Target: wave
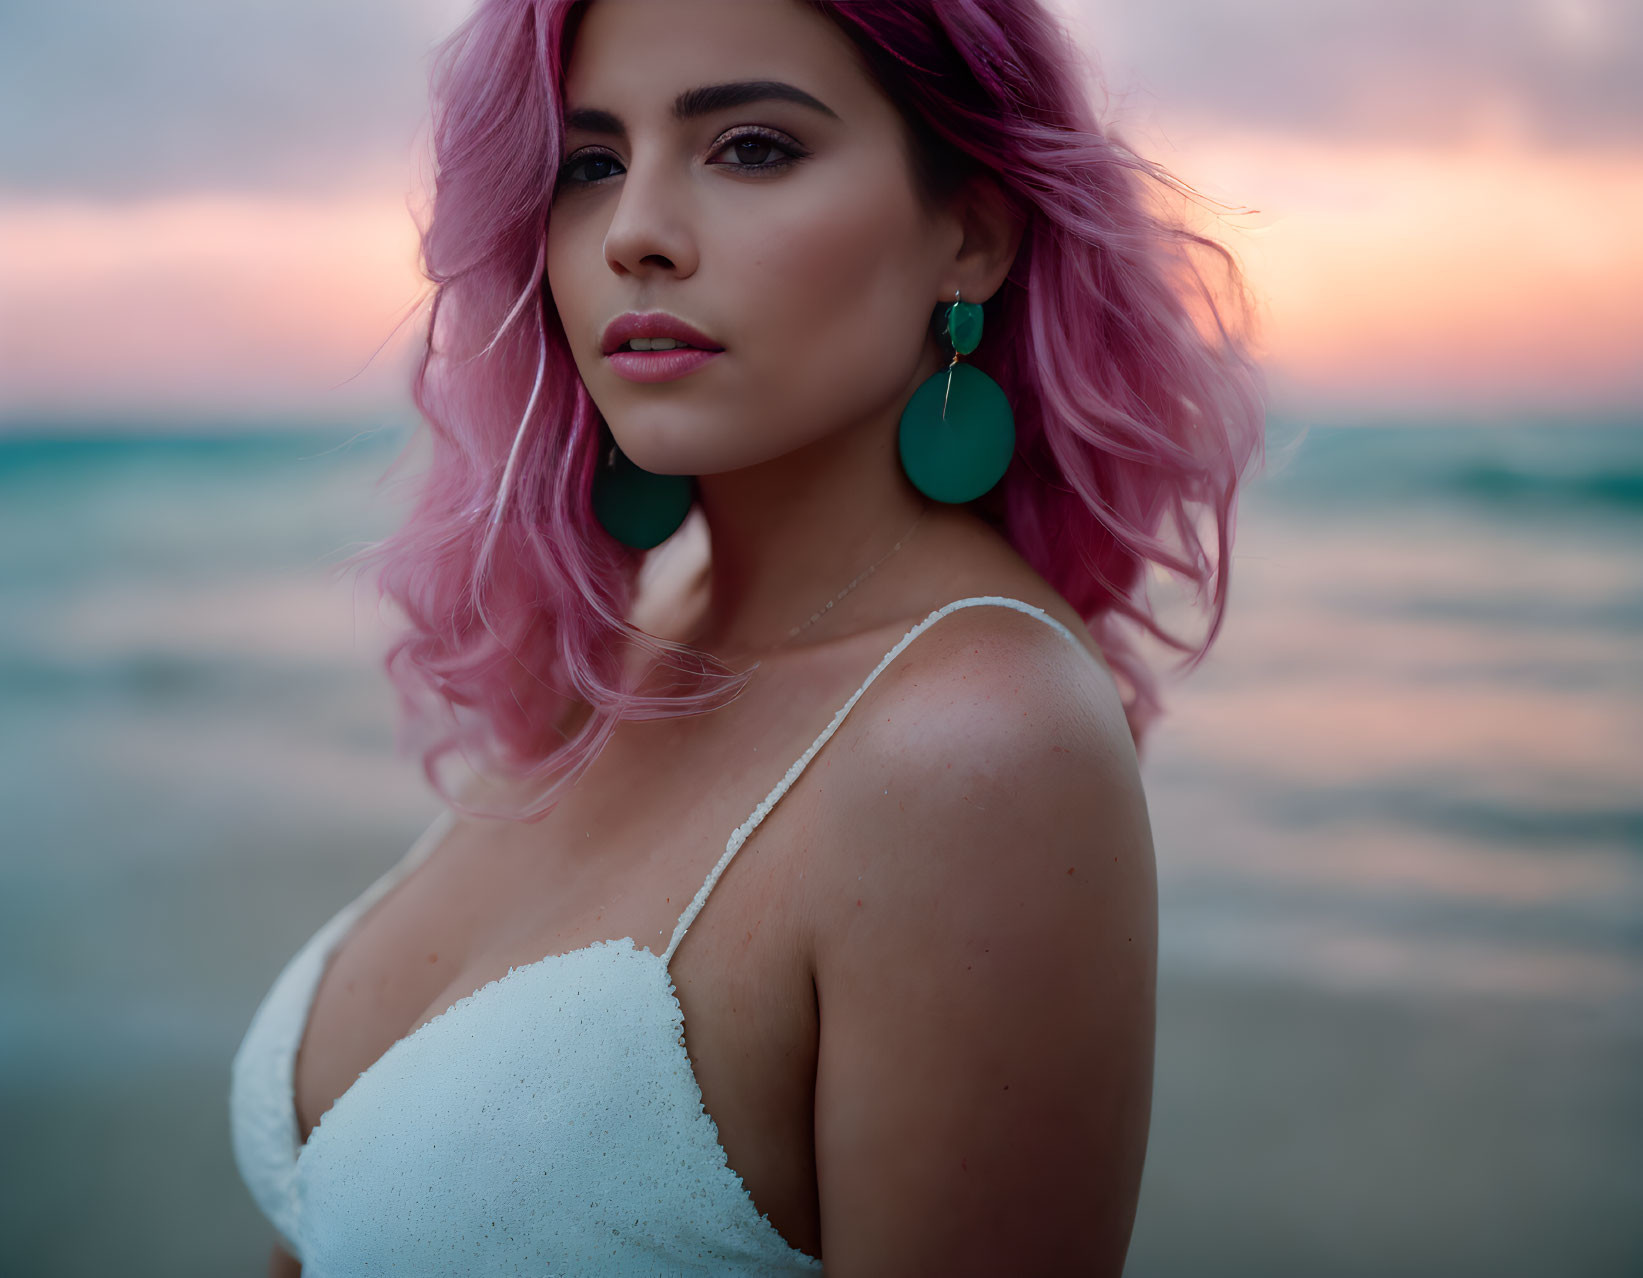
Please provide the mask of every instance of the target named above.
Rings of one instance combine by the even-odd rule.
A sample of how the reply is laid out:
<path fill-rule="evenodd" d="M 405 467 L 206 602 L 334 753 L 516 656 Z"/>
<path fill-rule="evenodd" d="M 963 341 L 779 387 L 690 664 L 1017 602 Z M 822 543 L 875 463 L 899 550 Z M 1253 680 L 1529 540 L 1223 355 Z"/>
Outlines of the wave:
<path fill-rule="evenodd" d="M 1500 513 L 1610 512 L 1631 515 L 1643 514 L 1643 419 L 1597 423 L 1567 422 L 1486 426 L 1427 425 L 1323 426 L 1278 418 L 1268 429 L 1269 470 L 1252 485 L 1252 493 L 1282 502 L 1458 506 Z"/>

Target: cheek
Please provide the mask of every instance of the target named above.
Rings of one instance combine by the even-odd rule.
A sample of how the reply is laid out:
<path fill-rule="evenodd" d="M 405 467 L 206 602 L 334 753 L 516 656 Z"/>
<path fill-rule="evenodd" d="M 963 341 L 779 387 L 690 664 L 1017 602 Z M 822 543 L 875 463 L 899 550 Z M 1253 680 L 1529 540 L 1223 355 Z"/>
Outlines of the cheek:
<path fill-rule="evenodd" d="M 845 176 L 817 175 L 821 180 L 794 186 L 794 197 L 721 250 L 754 294 L 739 322 L 751 370 L 788 388 L 782 401 L 812 402 L 838 411 L 871 411 L 879 400 L 905 386 L 923 351 L 926 319 L 938 300 L 931 294 L 931 258 L 910 192 L 899 191 L 906 176 L 894 172 L 858 172 Z"/>
<path fill-rule="evenodd" d="M 583 239 L 574 225 L 562 220 L 556 225 L 550 222 L 544 268 L 548 291 L 575 354 L 580 358 L 585 341 L 579 341 L 592 321 L 588 314 L 586 300 L 590 295 Z"/>

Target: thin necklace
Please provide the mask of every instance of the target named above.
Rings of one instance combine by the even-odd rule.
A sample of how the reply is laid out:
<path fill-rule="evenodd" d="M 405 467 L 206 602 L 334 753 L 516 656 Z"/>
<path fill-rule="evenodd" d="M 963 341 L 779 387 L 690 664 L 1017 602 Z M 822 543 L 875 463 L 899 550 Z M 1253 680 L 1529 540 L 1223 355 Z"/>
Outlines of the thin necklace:
<path fill-rule="evenodd" d="M 853 580 L 833 598 L 807 620 L 791 629 L 785 638 L 768 651 L 774 651 L 784 646 L 829 612 L 837 602 L 868 577 L 900 549 L 912 536 L 928 511 L 927 505 L 911 526 L 887 553 Z"/>

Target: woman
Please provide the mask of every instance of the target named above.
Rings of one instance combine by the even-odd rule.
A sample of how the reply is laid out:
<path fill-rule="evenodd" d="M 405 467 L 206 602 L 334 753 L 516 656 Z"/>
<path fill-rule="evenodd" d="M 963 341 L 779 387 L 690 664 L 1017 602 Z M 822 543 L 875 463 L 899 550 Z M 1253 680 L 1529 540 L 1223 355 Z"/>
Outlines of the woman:
<path fill-rule="evenodd" d="M 1158 705 L 1155 681 L 1121 624 L 1159 629 L 1144 596 L 1149 565 L 1215 588 L 1207 649 L 1221 621 L 1235 488 L 1259 446 L 1261 381 L 1185 253 L 1214 246 L 1150 206 L 1142 180 L 1167 181 L 1094 124 L 1073 46 L 1035 1 L 485 0 L 441 52 L 435 77 L 438 180 L 423 256 L 437 291 L 417 392 L 434 450 L 412 519 L 372 554 L 409 627 L 387 663 L 413 716 L 447 723 L 425 764 L 461 749 L 482 775 L 393 869 L 310 940 L 268 994 L 234 1062 L 234 1149 L 250 1188 L 280 1234 L 273 1272 L 631 1274 L 1117 1274 L 1130 1238 L 1148 1132 L 1153 1044 L 1157 890 L 1136 748 Z M 1216 565 L 1196 538 L 1193 503 L 1214 516 Z"/>

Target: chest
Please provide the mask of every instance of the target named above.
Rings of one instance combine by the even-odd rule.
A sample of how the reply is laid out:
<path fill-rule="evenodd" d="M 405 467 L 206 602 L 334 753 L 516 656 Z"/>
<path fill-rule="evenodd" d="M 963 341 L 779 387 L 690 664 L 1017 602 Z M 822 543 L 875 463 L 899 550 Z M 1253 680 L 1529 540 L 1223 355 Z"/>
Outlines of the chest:
<path fill-rule="evenodd" d="M 712 725 L 631 725 L 638 730 L 616 738 L 553 811 L 536 824 L 463 819 L 418 868 L 361 917 L 331 955 L 314 995 L 293 1075 L 298 1134 L 304 1141 L 327 1109 L 389 1049 L 465 997 L 514 969 L 620 937 L 660 955 L 667 949 L 677 922 L 725 850 L 726 841 L 815 736 L 818 702 L 763 698 Z M 817 1255 L 820 1245 L 813 1139 L 814 1087 L 819 1027 L 807 941 L 807 864 L 820 853 L 827 770 L 818 767 L 791 789 L 726 867 L 667 967 L 684 1017 L 684 1049 L 728 1160 L 757 1206 L 790 1244 Z"/>

